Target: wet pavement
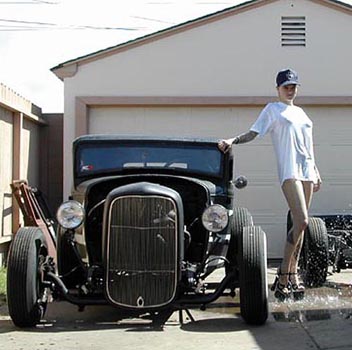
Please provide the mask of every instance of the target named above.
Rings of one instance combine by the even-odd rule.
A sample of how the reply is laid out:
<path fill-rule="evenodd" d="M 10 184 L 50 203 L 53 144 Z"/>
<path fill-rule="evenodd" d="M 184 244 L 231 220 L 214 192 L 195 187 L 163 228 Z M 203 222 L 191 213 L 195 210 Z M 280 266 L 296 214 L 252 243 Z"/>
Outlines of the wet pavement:
<path fill-rule="evenodd" d="M 343 350 L 352 349 L 352 270 L 346 270 L 329 276 L 325 285 L 320 288 L 308 289 L 304 300 L 298 301 L 277 302 L 269 290 L 269 303 L 270 313 L 267 323 L 262 326 L 249 326 L 241 320 L 238 298 L 221 298 L 204 310 L 192 309 L 189 314 L 182 312 L 183 324 L 180 323 L 180 313 L 176 312 L 168 319 L 163 328 L 154 328 L 149 319 L 124 319 L 116 313 L 116 309 L 109 307 L 87 307 L 85 312 L 78 312 L 76 307 L 65 302 L 56 302 L 48 306 L 46 320 L 35 328 L 23 330 L 14 327 L 7 313 L 6 306 L 0 307 L 0 349 L 12 350 L 83 349 L 87 350 L 104 349 L 185 349 L 189 350 L 202 348 L 248 350 L 288 350 L 292 349 L 301 350 Z M 275 269 L 268 269 L 268 282 L 274 281 Z"/>

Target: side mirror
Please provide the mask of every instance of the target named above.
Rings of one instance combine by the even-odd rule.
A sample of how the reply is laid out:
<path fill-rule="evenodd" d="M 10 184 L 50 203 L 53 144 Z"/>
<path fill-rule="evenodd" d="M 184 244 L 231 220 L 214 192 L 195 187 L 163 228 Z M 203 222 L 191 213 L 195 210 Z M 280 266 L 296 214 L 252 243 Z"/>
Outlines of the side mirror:
<path fill-rule="evenodd" d="M 241 175 L 239 176 L 235 179 L 234 184 L 237 189 L 242 189 L 246 187 L 248 182 L 246 177 Z"/>

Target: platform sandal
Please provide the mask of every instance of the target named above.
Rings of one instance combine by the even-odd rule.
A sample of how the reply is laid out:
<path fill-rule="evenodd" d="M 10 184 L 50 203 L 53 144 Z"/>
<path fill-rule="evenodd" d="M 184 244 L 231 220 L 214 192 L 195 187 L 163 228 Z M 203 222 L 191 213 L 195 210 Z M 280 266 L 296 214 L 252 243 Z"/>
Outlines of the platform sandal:
<path fill-rule="evenodd" d="M 291 274 L 287 273 L 281 273 L 281 269 L 278 269 L 274 282 L 271 288 L 271 289 L 274 293 L 275 298 L 279 300 L 280 301 L 284 301 L 290 297 L 291 293 L 290 279 L 288 277 L 288 281 L 287 284 L 284 284 L 280 283 L 280 276 L 288 275 L 289 276 Z"/>
<path fill-rule="evenodd" d="M 295 276 L 298 274 L 296 273 L 289 273 L 289 280 L 291 284 L 292 292 L 293 297 L 295 301 L 302 300 L 304 297 L 305 291 L 305 287 L 303 283 L 299 282 L 298 281 L 296 276 L 295 282 L 292 282 L 291 277 L 291 276 Z"/>

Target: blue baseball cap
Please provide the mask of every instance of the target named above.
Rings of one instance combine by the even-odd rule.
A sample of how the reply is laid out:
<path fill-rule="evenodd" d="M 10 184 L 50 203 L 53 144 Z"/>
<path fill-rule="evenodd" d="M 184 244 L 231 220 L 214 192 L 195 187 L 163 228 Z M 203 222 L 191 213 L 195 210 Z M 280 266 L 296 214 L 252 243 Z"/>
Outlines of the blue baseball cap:
<path fill-rule="evenodd" d="M 276 80 L 277 87 L 284 86 L 292 84 L 296 85 L 300 85 L 297 72 L 291 69 L 285 69 L 280 71 L 279 71 L 277 75 Z"/>

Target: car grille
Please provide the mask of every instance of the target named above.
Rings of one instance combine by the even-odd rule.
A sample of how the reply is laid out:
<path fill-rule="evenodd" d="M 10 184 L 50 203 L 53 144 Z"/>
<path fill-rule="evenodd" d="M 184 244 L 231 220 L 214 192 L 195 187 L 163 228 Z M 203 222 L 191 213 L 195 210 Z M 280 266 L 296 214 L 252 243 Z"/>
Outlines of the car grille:
<path fill-rule="evenodd" d="M 133 308 L 151 308 L 165 305 L 173 300 L 176 292 L 177 274 L 177 221 L 175 217 L 177 213 L 175 204 L 171 199 L 157 196 L 146 196 L 135 195 L 119 197 L 112 200 L 108 219 L 107 250 L 107 295 L 111 302 L 121 306 Z"/>

